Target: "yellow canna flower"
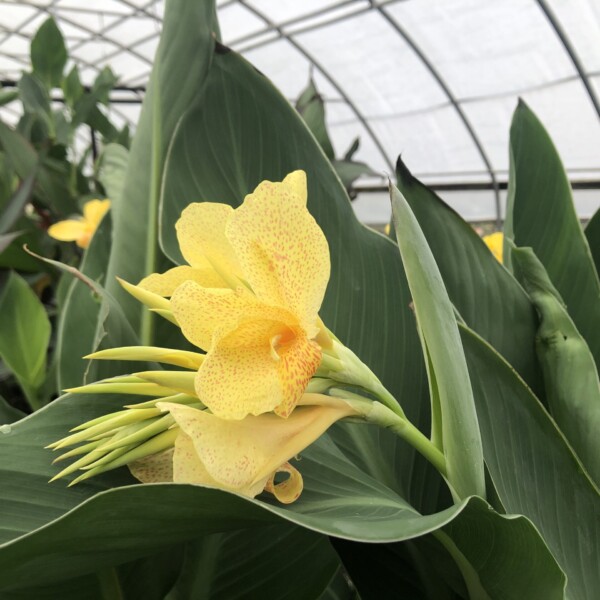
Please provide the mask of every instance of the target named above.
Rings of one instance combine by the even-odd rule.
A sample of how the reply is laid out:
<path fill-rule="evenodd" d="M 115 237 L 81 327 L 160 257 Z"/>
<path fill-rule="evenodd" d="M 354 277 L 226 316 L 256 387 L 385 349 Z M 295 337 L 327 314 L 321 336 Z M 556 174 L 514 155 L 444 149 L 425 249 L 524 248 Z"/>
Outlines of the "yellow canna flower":
<path fill-rule="evenodd" d="M 79 457 L 51 480 L 82 471 L 69 485 L 126 464 L 141 482 L 168 481 L 199 484 L 253 497 L 265 490 L 272 493 L 283 503 L 293 502 L 302 493 L 302 477 L 289 461 L 317 439 L 336 421 L 349 417 L 390 429 L 413 445 L 445 474 L 445 455 L 406 419 L 403 410 L 372 371 L 325 327 L 318 315 L 330 274 L 329 250 L 325 237 L 306 207 L 306 175 L 298 170 L 279 182 L 262 182 L 237 210 L 223 204 L 197 203 L 186 208 L 176 226 L 180 247 L 188 264 L 146 278 L 137 286 L 121 281 L 126 290 L 151 309 L 179 326 L 186 338 L 205 353 L 146 346 L 117 348 L 99 351 L 85 358 L 161 362 L 181 369 L 148 371 L 109 379 L 67 391 L 93 393 L 119 393 L 149 396 L 149 401 L 124 406 L 124 410 L 98 417 L 73 429 L 70 435 L 48 446 L 56 450 L 76 445 L 55 460 Z M 278 473 L 288 474 L 284 481 L 275 480 Z"/>
<path fill-rule="evenodd" d="M 188 406 L 159 401 L 156 406 L 161 410 L 170 413 L 180 428 L 173 448 L 132 463 L 128 466 L 133 475 L 144 483 L 167 482 L 200 484 L 204 486 L 227 490 L 253 498 L 264 490 L 273 493 L 281 503 L 291 503 L 299 497 L 303 487 L 302 475 L 288 462 L 317 439 L 337 420 L 357 413 L 344 401 L 338 401 L 336 406 L 302 406 L 295 409 L 288 419 L 283 419 L 273 414 L 264 414 L 233 421 L 220 418 L 208 412 Z M 276 484 L 275 475 L 284 472 L 288 477 Z"/>
<path fill-rule="evenodd" d="M 501 263 L 503 262 L 503 232 L 496 232 L 489 235 L 483 236 L 483 240 L 486 244 L 496 259 Z"/>
<path fill-rule="evenodd" d="M 95 199 L 85 203 L 83 207 L 83 218 L 72 219 L 61 221 L 49 227 L 48 234 L 55 239 L 62 241 L 74 241 L 81 248 L 87 248 L 93 235 L 101 221 L 110 208 L 111 201 L 107 199 L 101 200 Z"/>
<path fill-rule="evenodd" d="M 235 211 L 227 205 L 210 203 L 195 203 L 186 208 L 176 226 L 179 244 L 189 266 L 177 267 L 161 275 L 152 275 L 140 282 L 139 287 L 159 295 L 169 296 L 172 314 L 186 338 L 196 346 L 208 352 L 198 372 L 195 388 L 197 394 L 214 415 L 224 418 L 237 419 L 273 411 L 280 416 L 289 416 L 321 363 L 322 349 L 316 339 L 320 332 L 318 313 L 330 275 L 330 264 L 328 244 L 321 230 L 306 208 L 307 194 L 305 172 L 296 170 L 280 182 L 262 182 Z"/>

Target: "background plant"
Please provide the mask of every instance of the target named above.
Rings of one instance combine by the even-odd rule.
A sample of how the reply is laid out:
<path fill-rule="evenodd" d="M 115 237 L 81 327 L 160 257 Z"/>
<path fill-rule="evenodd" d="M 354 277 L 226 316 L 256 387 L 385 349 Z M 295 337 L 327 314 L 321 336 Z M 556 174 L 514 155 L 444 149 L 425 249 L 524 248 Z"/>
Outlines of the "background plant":
<path fill-rule="evenodd" d="M 120 145 L 119 153 L 125 153 L 129 143 L 129 128 L 118 130 L 111 122 L 106 110 L 109 102 L 109 93 L 118 80 L 108 67 L 101 71 L 90 88 L 80 82 L 78 66 L 74 64 L 67 72 L 68 56 L 63 37 L 53 19 L 49 17 L 36 33 L 31 44 L 31 72 L 24 72 L 14 89 L 4 88 L 0 97 L 0 105 L 21 103 L 22 115 L 14 128 L 0 121 L 0 301 L 5 308 L 0 353 L 0 405 L 5 414 L 19 415 L 13 409 L 29 410 L 38 408 L 58 393 L 53 360 L 54 334 L 50 334 L 50 324 L 55 324 L 71 278 L 64 279 L 62 285 L 57 268 L 41 262 L 23 251 L 24 244 L 37 253 L 76 266 L 82 254 L 73 244 L 58 243 L 47 236 L 47 229 L 53 223 L 81 213 L 83 203 L 92 198 L 105 197 L 109 191 L 102 182 L 100 153 L 105 146 L 112 143 Z"/>

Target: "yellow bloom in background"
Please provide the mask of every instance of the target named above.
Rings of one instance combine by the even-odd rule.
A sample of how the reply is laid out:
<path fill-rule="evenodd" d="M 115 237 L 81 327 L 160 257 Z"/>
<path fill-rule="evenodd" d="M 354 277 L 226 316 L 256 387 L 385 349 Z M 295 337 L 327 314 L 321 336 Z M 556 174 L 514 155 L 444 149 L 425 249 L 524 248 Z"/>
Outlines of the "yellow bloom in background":
<path fill-rule="evenodd" d="M 107 199 L 103 200 L 94 199 L 85 203 L 83 207 L 83 216 L 78 219 L 72 219 L 61 221 L 49 227 L 48 234 L 55 239 L 62 241 L 74 241 L 81 248 L 87 248 L 91 239 L 102 219 L 110 208 L 111 201 Z"/>
<path fill-rule="evenodd" d="M 306 208 L 307 193 L 305 172 L 296 170 L 280 182 L 262 182 L 235 211 L 227 205 L 210 203 L 195 203 L 186 208 L 176 226 L 181 251 L 189 264 L 143 280 L 138 287 L 165 296 L 171 296 L 170 305 L 173 316 L 189 341 L 208 353 L 198 372 L 195 387 L 197 395 L 213 414 L 223 418 L 238 419 L 273 411 L 280 416 L 289 416 L 321 362 L 321 347 L 315 340 L 319 333 L 319 311 L 330 275 L 330 264 L 328 244 L 321 230 Z"/>
<path fill-rule="evenodd" d="M 489 235 L 483 236 L 483 240 L 491 251 L 496 259 L 501 263 L 503 262 L 503 232 L 496 232 Z"/>

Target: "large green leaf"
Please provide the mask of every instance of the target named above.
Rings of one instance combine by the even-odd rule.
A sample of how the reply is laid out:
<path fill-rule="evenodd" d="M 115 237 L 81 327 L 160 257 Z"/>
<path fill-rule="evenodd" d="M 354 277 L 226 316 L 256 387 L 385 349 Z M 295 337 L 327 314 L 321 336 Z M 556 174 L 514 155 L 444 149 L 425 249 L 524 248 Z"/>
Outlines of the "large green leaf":
<path fill-rule="evenodd" d="M 191 598 L 241 600 L 249 598 L 260 598 L 265 600 L 318 598 L 326 588 L 338 569 L 339 561 L 327 538 L 296 526 L 277 524 L 250 530 L 210 535 L 187 545 L 179 579 L 169 595 L 167 600 L 187 600 Z M 305 570 L 307 565 L 312 566 L 309 577 Z"/>
<path fill-rule="evenodd" d="M 199 94 L 212 56 L 213 32 L 217 28 L 215 14 L 216 10 L 211 2 L 192 2 L 180 0 L 172 0 L 165 15 L 160 43 L 155 59 L 151 78 L 130 152 L 128 169 L 123 191 L 126 202 L 118 203 L 113 211 L 114 239 L 107 279 L 108 290 L 119 300 L 134 329 L 139 330 L 142 311 L 139 304 L 122 291 L 114 279 L 116 275 L 136 284 L 145 275 L 158 269 L 157 212 L 164 160 L 176 124 Z M 151 328 L 146 317 L 142 337 L 145 343 L 150 342 Z"/>
<path fill-rule="evenodd" d="M 421 333 L 423 352 L 429 359 L 430 386 L 433 406 L 432 413 L 439 416 L 439 422 L 434 421 L 434 427 L 438 428 L 438 448 L 443 451 L 446 461 L 447 478 L 457 497 L 462 498 L 472 495 L 485 496 L 485 481 L 481 440 L 467 366 L 453 309 L 439 270 L 423 233 L 407 202 L 397 188 L 390 187 L 393 221 L 400 251 L 411 291 L 417 320 Z"/>
<path fill-rule="evenodd" d="M 585 228 L 584 232 L 587 239 L 597 272 L 600 271 L 600 210 L 598 210 L 590 220 Z"/>
<path fill-rule="evenodd" d="M 570 315 L 587 342 L 598 366 L 600 366 L 600 283 L 587 241 L 583 233 L 575 210 L 569 181 L 559 156 L 546 130 L 531 110 L 521 100 L 513 116 L 510 137 L 510 163 L 509 190 L 505 233 L 518 247 L 532 247 L 568 307 Z"/>
<path fill-rule="evenodd" d="M 53 18 L 49 17 L 42 25 L 36 33 L 31 44 L 31 60 L 34 71 L 46 85 L 48 89 L 60 86 L 63 70 L 67 60 L 67 53 L 63 37 Z"/>
<path fill-rule="evenodd" d="M 484 341 L 468 329 L 462 328 L 462 337 L 471 376 L 482 434 L 484 456 L 499 496 L 507 511 L 527 516 L 537 528 L 568 578 L 567 596 L 575 600 L 593 599 L 600 588 L 600 496 L 563 436 L 543 407 L 511 367 Z"/>
<path fill-rule="evenodd" d="M 74 425 L 123 405 L 123 396 L 66 395 L 28 418 L 0 429 L 0 501 L 4 509 L 0 514 L 0 590 L 10 590 L 56 582 L 95 571 L 156 552 L 162 548 L 203 535 L 280 523 L 281 519 L 318 532 L 354 540 L 393 542 L 420 536 L 446 525 L 479 499 L 473 498 L 433 515 L 421 516 L 394 492 L 359 469 L 325 436 L 303 453 L 300 465 L 306 486 L 300 500 L 285 508 L 268 499 L 251 500 L 227 493 L 198 486 L 169 484 L 131 485 L 133 479 L 122 469 L 69 488 L 62 483 L 49 484 L 47 479 L 60 468 L 49 464 L 53 453 L 43 448 Z"/>
<path fill-rule="evenodd" d="M 501 515 L 489 509 L 487 503 L 480 499 L 473 499 L 461 514 L 439 531 L 428 536 L 442 541 L 443 545 L 434 546 L 431 539 L 425 545 L 421 539 L 410 542 L 372 546 L 343 542 L 335 546 L 348 549 L 342 555 L 346 564 L 352 564 L 352 573 L 363 600 L 401 596 L 431 600 L 462 598 L 484 598 L 492 600 L 559 600 L 563 598 L 566 579 L 536 529 L 528 519 L 519 516 Z M 456 580 L 456 567 L 443 550 L 444 545 L 462 566 L 466 584 Z M 428 573 L 427 577 L 418 577 L 424 570 Z M 444 579 L 452 585 L 445 586 Z"/>
<path fill-rule="evenodd" d="M 467 223 L 432 191 L 411 175 L 404 163 L 398 158 L 397 167 L 398 187 L 408 202 L 422 229 L 442 275 L 449 297 L 466 323 L 500 352 L 538 395 L 543 391 L 542 377 L 535 355 L 534 341 L 537 324 L 535 312 L 526 294 L 516 280 L 493 256 L 487 247 L 471 226 Z"/>
<path fill-rule="evenodd" d="M 332 143 L 327 131 L 325 116 L 325 104 L 323 98 L 319 93 L 311 76 L 308 84 L 299 97 L 296 103 L 296 108 L 306 124 L 323 150 L 328 159 L 332 160 L 335 158 Z"/>
<path fill-rule="evenodd" d="M 548 407 L 553 418 L 575 451 L 596 485 L 600 483 L 600 384 L 596 366 L 588 346 L 571 319 L 560 295 L 551 283 L 543 266 L 530 248 L 511 248 L 511 258 L 515 273 L 529 294 L 540 316 L 540 325 L 536 338 L 537 355 L 542 368 L 546 384 Z"/>
<path fill-rule="evenodd" d="M 32 408 L 39 408 L 42 401 L 38 393 L 44 381 L 46 373 L 46 358 L 51 328 L 44 306 L 27 283 L 15 273 L 11 273 L 0 298 L 0 356 L 17 378 Z"/>

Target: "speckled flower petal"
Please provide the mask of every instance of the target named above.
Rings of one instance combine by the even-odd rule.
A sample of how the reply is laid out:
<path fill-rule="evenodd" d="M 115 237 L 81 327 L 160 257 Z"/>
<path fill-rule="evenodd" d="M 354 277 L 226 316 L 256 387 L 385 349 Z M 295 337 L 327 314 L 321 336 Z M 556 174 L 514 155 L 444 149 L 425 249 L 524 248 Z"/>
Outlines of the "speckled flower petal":
<path fill-rule="evenodd" d="M 174 454 L 174 473 L 186 473 L 197 483 L 212 484 L 202 478 L 208 476 L 215 482 L 215 486 L 252 497 L 259 493 L 277 470 L 287 470 L 286 463 L 318 438 L 336 421 L 353 413 L 352 409 L 346 406 L 333 408 L 315 406 L 298 408 L 287 420 L 271 414 L 248 417 L 240 421 L 232 421 L 221 419 L 207 412 L 181 405 L 161 402 L 156 405 L 162 410 L 170 412 L 183 432 L 193 443 L 194 453 L 187 442 L 183 441 L 181 445 L 186 451 Z M 200 461 L 207 474 L 199 467 L 196 458 Z M 188 467 L 177 463 L 189 463 Z"/>
<path fill-rule="evenodd" d="M 107 199 L 103 200 L 95 199 L 96 200 L 91 200 L 85 203 L 83 207 L 83 211 L 84 219 L 93 230 L 95 230 L 104 216 L 109 210 L 111 205 L 111 201 Z"/>
<path fill-rule="evenodd" d="M 134 477 L 143 483 L 148 483 L 173 482 L 173 461 L 174 449 L 171 448 L 164 451 L 133 462 L 128 465 L 130 471 Z"/>
<path fill-rule="evenodd" d="M 165 297 L 170 297 L 177 288 L 186 281 L 191 280 L 203 287 L 216 288 L 224 288 L 228 287 L 222 278 L 209 266 L 205 268 L 195 268 L 187 266 L 179 266 L 171 269 L 162 274 L 154 273 L 143 279 L 138 285 L 147 290 Z"/>
<path fill-rule="evenodd" d="M 213 340 L 213 335 L 217 329 L 228 330 L 234 328 L 244 314 L 259 314 L 260 304 L 254 296 L 246 289 L 241 287 L 236 290 L 227 289 L 205 288 L 192 281 L 186 281 L 176 289 L 171 298 L 170 307 L 185 337 L 193 344 L 206 350 L 211 347 Z"/>
<path fill-rule="evenodd" d="M 330 262 L 328 245 L 323 233 L 295 191 L 299 185 L 297 181 L 293 184 L 264 182 L 251 194 L 246 197 L 244 202 L 229 219 L 226 230 L 226 234 L 235 250 L 246 280 L 259 298 L 267 302 L 284 306 L 297 315 L 310 337 L 316 335 L 317 330 L 315 326 L 318 311 L 321 305 L 330 275 Z"/>
<path fill-rule="evenodd" d="M 286 417 L 291 413 L 322 360 L 319 345 L 308 339 L 300 326 L 291 327 L 284 322 L 285 311 L 271 307 L 264 307 L 264 318 L 247 320 L 237 324 L 236 328 L 217 340 L 209 352 L 196 377 L 196 393 L 215 415 L 229 419 L 243 419 L 247 414 L 257 415 L 275 410 L 278 415 Z M 273 319 L 269 319 L 269 312 L 273 313 Z M 277 310 L 282 314 L 278 319 Z"/>
<path fill-rule="evenodd" d="M 201 203 L 192 203 L 185 208 L 176 224 L 177 237 L 182 254 L 187 262 L 193 267 L 204 267 L 207 261 L 217 270 L 221 273 L 226 273 L 237 277 L 241 276 L 240 266 L 234 251 L 225 235 L 226 223 L 235 211 L 231 206 L 219 203 L 205 202 Z"/>

